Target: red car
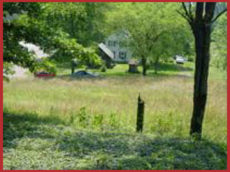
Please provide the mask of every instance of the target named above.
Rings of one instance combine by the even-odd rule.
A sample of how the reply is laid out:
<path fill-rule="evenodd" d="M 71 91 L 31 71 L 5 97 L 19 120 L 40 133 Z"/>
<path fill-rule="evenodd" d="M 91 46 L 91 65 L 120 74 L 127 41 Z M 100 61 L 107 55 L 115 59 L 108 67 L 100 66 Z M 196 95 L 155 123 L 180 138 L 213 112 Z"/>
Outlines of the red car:
<path fill-rule="evenodd" d="M 53 77 L 57 76 L 55 74 L 46 72 L 40 72 L 33 74 L 36 76 L 34 77 L 42 78 Z"/>

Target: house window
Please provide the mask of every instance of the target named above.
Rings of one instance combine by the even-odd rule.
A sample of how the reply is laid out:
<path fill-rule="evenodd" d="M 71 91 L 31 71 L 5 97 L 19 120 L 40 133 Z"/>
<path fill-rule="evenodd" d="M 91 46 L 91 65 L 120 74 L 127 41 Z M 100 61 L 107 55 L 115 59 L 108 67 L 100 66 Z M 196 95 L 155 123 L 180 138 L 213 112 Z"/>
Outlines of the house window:
<path fill-rule="evenodd" d="M 114 51 L 113 50 L 114 58 L 116 58 L 116 52 Z"/>
<path fill-rule="evenodd" d="M 125 60 L 127 55 L 126 52 L 119 52 L 119 58 Z"/>
<path fill-rule="evenodd" d="M 117 44 L 117 41 L 113 41 L 114 48 Z"/>
<path fill-rule="evenodd" d="M 116 47 L 117 43 L 117 41 L 108 41 L 108 46 L 112 47 Z"/>
<path fill-rule="evenodd" d="M 108 41 L 108 46 L 113 46 L 113 41 Z"/>

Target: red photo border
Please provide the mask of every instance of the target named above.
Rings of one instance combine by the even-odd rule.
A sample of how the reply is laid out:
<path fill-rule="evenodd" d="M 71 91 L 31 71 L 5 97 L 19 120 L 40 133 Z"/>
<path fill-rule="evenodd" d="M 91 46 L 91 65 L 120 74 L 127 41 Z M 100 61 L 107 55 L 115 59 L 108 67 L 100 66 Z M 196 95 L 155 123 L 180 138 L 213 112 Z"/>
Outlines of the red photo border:
<path fill-rule="evenodd" d="M 230 6 L 230 2 L 227 1 L 229 0 L 195 0 L 191 1 L 183 0 L 0 0 L 0 51 L 0 55 L 1 59 L 0 60 L 0 78 L 1 82 L 0 87 L 0 171 L 6 171 L 4 172 L 13 171 L 19 171 L 17 172 L 25 171 L 29 172 L 40 171 L 61 171 L 65 172 L 70 171 L 79 171 L 83 172 L 94 171 L 105 171 L 109 172 L 130 171 L 181 171 L 181 172 L 185 171 L 189 172 L 196 171 L 202 171 L 206 172 L 207 171 L 218 172 L 229 171 L 230 165 L 230 161 L 229 157 L 230 147 L 229 145 L 230 141 L 230 136 L 229 132 L 230 128 L 230 120 L 229 116 L 230 110 L 230 81 L 229 77 L 230 73 L 230 42 L 229 44 L 230 38 L 230 11 L 229 13 Z M 3 170 L 3 2 L 227 2 L 227 10 L 228 8 L 227 15 L 227 169 L 225 170 Z"/>

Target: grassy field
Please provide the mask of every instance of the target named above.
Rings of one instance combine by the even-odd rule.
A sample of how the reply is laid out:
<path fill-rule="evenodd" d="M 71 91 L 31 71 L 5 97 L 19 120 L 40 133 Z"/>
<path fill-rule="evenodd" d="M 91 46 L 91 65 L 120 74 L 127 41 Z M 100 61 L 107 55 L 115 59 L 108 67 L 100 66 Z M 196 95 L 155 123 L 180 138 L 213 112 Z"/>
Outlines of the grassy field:
<path fill-rule="evenodd" d="M 214 68 L 210 68 L 209 92 L 203 128 L 203 140 L 198 143 L 188 137 L 192 109 L 193 79 L 193 63 L 188 63 L 183 66 L 168 64 L 162 65 L 158 75 L 154 74 L 153 70 L 149 70 L 148 77 L 143 77 L 139 74 L 126 74 L 127 65 L 118 65 L 113 69 L 103 73 L 97 71 L 102 77 L 91 79 L 75 79 L 67 77 L 61 77 L 45 80 L 29 77 L 25 79 L 14 79 L 8 83 L 4 81 L 4 169 L 226 169 L 227 113 L 226 107 L 227 86 L 224 72 L 221 72 Z M 140 134 L 135 133 L 137 102 L 139 92 L 145 102 L 144 133 Z M 71 70 L 63 69 L 57 74 L 65 75 Z"/>

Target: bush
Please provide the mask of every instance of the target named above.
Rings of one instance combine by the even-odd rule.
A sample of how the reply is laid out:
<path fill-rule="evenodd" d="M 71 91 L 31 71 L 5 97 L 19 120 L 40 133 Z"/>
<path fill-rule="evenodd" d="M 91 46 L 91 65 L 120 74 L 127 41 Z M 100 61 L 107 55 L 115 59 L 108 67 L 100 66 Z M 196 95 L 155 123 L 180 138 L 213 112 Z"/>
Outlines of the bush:
<path fill-rule="evenodd" d="M 34 71 L 37 72 L 41 71 L 45 71 L 53 74 L 56 74 L 57 72 L 56 64 L 49 60 L 49 59 L 45 59 L 41 61 L 37 63 L 37 64 Z"/>
<path fill-rule="evenodd" d="M 56 50 L 54 54 L 53 54 L 51 58 L 55 59 L 57 62 L 62 63 L 68 61 L 70 62 L 73 59 L 77 59 L 78 61 L 78 66 L 86 65 L 87 66 L 90 68 L 100 68 L 101 64 L 101 58 L 97 55 L 96 51 L 92 46 L 91 48 L 89 47 L 87 48 L 82 45 L 78 43 L 76 39 L 71 39 L 64 37 L 62 37 L 55 39 L 56 45 L 57 52 Z"/>
<path fill-rule="evenodd" d="M 107 69 L 105 65 L 104 64 L 101 68 L 101 72 L 106 72 Z"/>
<path fill-rule="evenodd" d="M 81 62 L 86 65 L 90 68 L 100 68 L 102 66 L 102 62 L 101 58 L 97 55 L 95 50 L 91 48 L 85 48 L 84 53 L 83 52 L 82 57 L 85 57 L 81 59 Z"/>
<path fill-rule="evenodd" d="M 9 75 L 12 75 L 16 72 L 14 71 L 13 71 L 12 67 L 13 69 L 13 64 L 8 62 L 3 62 L 3 80 L 8 81 L 9 81 Z"/>
<path fill-rule="evenodd" d="M 192 56 L 188 56 L 188 60 L 189 62 L 193 62 L 194 61 L 194 57 Z"/>

